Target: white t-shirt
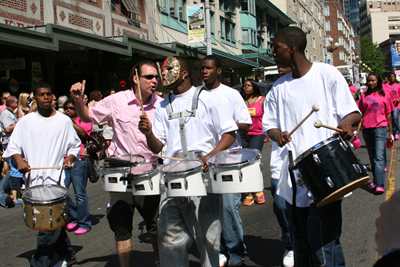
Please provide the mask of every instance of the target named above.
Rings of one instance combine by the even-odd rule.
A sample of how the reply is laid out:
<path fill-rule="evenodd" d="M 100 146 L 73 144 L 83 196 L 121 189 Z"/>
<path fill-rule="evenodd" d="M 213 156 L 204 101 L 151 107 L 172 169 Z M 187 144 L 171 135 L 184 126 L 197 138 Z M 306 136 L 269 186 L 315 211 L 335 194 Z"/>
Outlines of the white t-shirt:
<path fill-rule="evenodd" d="M 320 108 L 319 112 L 315 112 L 291 135 L 292 141 L 284 146 L 293 151 L 293 159 L 316 144 L 332 136 L 333 131 L 325 128 L 315 128 L 313 124 L 315 120 L 320 119 L 323 124 L 336 127 L 341 120 L 347 115 L 353 112 L 359 112 L 355 102 L 349 90 L 346 81 L 340 72 L 334 67 L 330 65 L 322 63 L 313 63 L 311 68 L 305 76 L 294 80 L 291 73 L 287 74 L 274 83 L 274 85 L 265 102 L 265 111 L 263 119 L 263 133 L 266 135 L 268 130 L 275 128 L 289 132 L 294 129 L 297 124 L 309 114 L 314 104 L 318 104 Z M 290 203 L 292 203 L 292 191 L 290 177 L 288 169 L 289 162 L 287 153 L 283 158 L 283 161 L 277 194 L 283 197 Z M 298 207 L 306 207 L 310 205 L 310 200 L 307 195 L 308 189 L 305 186 L 297 188 L 296 202 Z"/>
<path fill-rule="evenodd" d="M 250 114 L 244 100 L 238 91 L 234 89 L 223 84 L 220 84 L 220 86 L 214 89 L 208 91 L 212 94 L 216 95 L 223 103 L 227 103 L 228 107 L 231 112 L 233 118 L 236 123 L 244 123 L 252 126 L 252 122 Z M 237 131 L 236 138 L 235 142 L 231 145 L 230 149 L 236 148 L 240 148 L 242 147 L 240 134 Z"/>
<path fill-rule="evenodd" d="M 41 116 L 37 111 L 26 115 L 20 119 L 14 130 L 7 148 L 3 156 L 8 158 L 15 154 L 20 154 L 23 152 L 30 167 L 48 167 L 63 166 L 64 155 L 73 155 L 78 158 L 81 142 L 73 126 L 72 120 L 66 115 L 56 112 L 54 116 L 48 117 Z M 57 184 L 61 174 L 61 178 L 60 185 L 64 186 L 65 171 L 63 169 L 59 170 L 55 169 L 44 169 L 40 170 L 31 170 L 30 186 L 45 184 Z"/>
<path fill-rule="evenodd" d="M 219 137 L 228 132 L 235 131 L 238 129 L 230 114 L 218 100 L 220 100 L 206 90 L 204 90 L 199 94 L 198 106 L 195 117 L 185 117 L 185 127 L 188 151 L 194 151 L 199 150 L 206 154 L 216 147 L 219 141 Z M 172 157 L 177 153 L 182 152 L 182 148 L 179 128 L 179 119 L 173 119 L 169 120 L 166 108 L 166 103 L 163 101 L 157 106 L 153 122 L 153 132 L 156 138 L 160 140 L 163 144 L 168 144 L 165 155 Z M 175 95 L 171 94 L 170 101 L 173 113 L 191 109 L 192 105 L 192 97 L 196 87 L 193 87 L 186 92 L 179 95 Z M 170 160 L 166 159 L 165 164 L 170 163 Z"/>

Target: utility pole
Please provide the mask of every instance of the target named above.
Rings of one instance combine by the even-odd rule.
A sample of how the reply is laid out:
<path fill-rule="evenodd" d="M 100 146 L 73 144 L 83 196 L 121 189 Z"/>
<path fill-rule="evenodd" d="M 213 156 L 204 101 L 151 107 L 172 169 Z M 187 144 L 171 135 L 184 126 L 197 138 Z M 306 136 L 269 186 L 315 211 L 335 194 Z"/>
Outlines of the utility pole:
<path fill-rule="evenodd" d="M 206 39 L 207 55 L 212 55 L 211 32 L 211 22 L 210 11 L 210 7 L 209 0 L 205 0 L 205 8 L 206 12 L 205 16 L 206 22 L 205 21 L 206 31 Z"/>

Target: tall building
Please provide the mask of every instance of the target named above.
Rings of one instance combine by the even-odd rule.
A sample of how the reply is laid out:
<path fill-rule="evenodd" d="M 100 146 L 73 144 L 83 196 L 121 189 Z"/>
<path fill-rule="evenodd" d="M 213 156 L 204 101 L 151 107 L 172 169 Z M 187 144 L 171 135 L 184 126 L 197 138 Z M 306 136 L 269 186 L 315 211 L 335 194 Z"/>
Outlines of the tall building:
<path fill-rule="evenodd" d="M 347 21 L 349 21 L 352 25 L 354 29 L 354 32 L 355 36 L 358 36 L 358 30 L 360 21 L 359 4 L 359 0 L 340 0 L 341 3 L 343 7 L 344 16 L 346 17 Z"/>

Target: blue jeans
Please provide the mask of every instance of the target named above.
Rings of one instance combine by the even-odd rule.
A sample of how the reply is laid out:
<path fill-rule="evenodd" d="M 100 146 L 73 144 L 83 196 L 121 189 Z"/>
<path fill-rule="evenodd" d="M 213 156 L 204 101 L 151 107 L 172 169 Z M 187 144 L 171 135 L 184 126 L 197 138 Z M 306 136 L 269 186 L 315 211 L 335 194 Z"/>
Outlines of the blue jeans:
<path fill-rule="evenodd" d="M 239 208 L 241 204 L 241 196 L 240 192 L 235 194 L 222 194 L 223 212 L 223 219 L 222 226 L 221 241 L 220 252 L 224 254 L 235 254 L 242 257 L 245 253 L 245 245 L 243 241 L 243 233 L 242 222 L 241 218 L 239 214 Z"/>
<path fill-rule="evenodd" d="M 262 153 L 263 146 L 264 142 L 264 135 L 252 135 L 240 134 L 242 143 L 242 148 L 246 148 L 257 149 Z"/>
<path fill-rule="evenodd" d="M 0 182 L 0 205 L 4 207 L 6 206 L 6 200 L 8 195 L 5 193 L 11 191 L 11 177 L 10 172 L 4 176 Z"/>
<path fill-rule="evenodd" d="M 399 120 L 399 116 L 400 110 L 396 108 L 393 112 L 392 115 L 392 120 L 393 132 L 394 136 L 396 134 L 400 134 Z"/>
<path fill-rule="evenodd" d="M 276 194 L 277 189 L 279 181 L 279 179 L 271 179 L 271 193 L 274 199 L 273 206 L 273 210 L 277 218 L 277 219 L 282 231 L 282 240 L 285 244 L 287 250 L 293 250 L 290 240 L 289 223 L 287 218 L 286 209 L 286 200 L 282 197 Z"/>
<path fill-rule="evenodd" d="M 338 200 L 328 205 L 318 208 L 313 204 L 309 207 L 304 208 L 294 207 L 286 201 L 290 233 L 295 254 L 295 267 L 301 267 L 319 266 L 330 267 L 345 266 L 345 261 L 343 251 L 339 240 L 341 235 L 342 227 L 342 221 L 341 206 L 342 200 Z M 293 207 L 295 212 L 295 218 L 293 218 Z"/>
<path fill-rule="evenodd" d="M 87 161 L 74 161 L 77 165 L 77 167 L 66 171 L 65 186 L 68 190 L 71 183 L 72 182 L 75 194 L 76 204 L 73 201 L 69 195 L 68 201 L 69 217 L 69 223 L 77 223 L 80 228 L 87 230 L 91 230 L 91 222 L 89 219 L 89 211 L 88 196 L 86 191 L 86 187 L 88 179 L 87 174 Z"/>
<path fill-rule="evenodd" d="M 39 231 L 37 237 L 37 250 L 33 258 L 31 259 L 30 266 L 35 267 L 46 267 L 51 266 L 52 258 L 53 260 L 54 253 L 58 253 L 59 259 L 71 259 L 75 253 L 74 249 L 72 248 L 71 244 L 64 227 L 62 227 L 55 230 L 49 231 Z"/>
<path fill-rule="evenodd" d="M 199 252 L 201 265 L 203 267 L 219 267 L 219 254 L 221 230 L 222 204 L 221 195 L 213 194 L 209 194 L 204 197 L 181 197 L 167 198 L 164 192 L 160 207 L 160 213 L 158 223 L 158 237 L 160 260 L 161 267 L 169 267 L 174 266 L 185 267 L 189 267 L 188 253 L 187 251 L 193 242 L 195 242 Z"/>
<path fill-rule="evenodd" d="M 386 162 L 385 160 L 386 148 L 385 142 L 386 144 L 387 127 L 381 127 L 377 128 L 371 128 L 363 129 L 362 133 L 366 144 L 369 157 L 371 163 L 371 167 L 374 178 L 373 181 L 374 185 L 378 187 L 384 187 L 385 176 L 385 172 L 384 170 Z"/>

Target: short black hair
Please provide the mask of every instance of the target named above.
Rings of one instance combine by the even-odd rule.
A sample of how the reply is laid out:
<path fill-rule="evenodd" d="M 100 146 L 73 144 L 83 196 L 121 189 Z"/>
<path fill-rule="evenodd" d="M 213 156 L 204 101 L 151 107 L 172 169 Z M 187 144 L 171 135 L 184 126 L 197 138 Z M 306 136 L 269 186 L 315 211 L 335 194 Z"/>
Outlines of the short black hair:
<path fill-rule="evenodd" d="M 65 111 L 67 104 L 72 104 L 75 108 L 75 105 L 76 107 L 75 102 L 73 98 L 68 98 L 70 99 L 67 99 L 63 105 L 63 108 Z"/>
<path fill-rule="evenodd" d="M 213 60 L 214 64 L 215 64 L 216 68 L 221 68 L 222 66 L 221 60 L 218 56 L 212 55 L 208 55 L 202 59 L 202 61 L 207 60 Z"/>
<path fill-rule="evenodd" d="M 306 35 L 303 31 L 303 30 L 297 27 L 288 27 L 281 29 L 275 34 L 274 38 L 278 38 L 284 43 L 288 45 L 288 46 L 295 45 L 301 53 L 304 53 L 305 49 L 307 45 L 307 40 Z"/>
<path fill-rule="evenodd" d="M 181 71 L 185 70 L 188 71 L 189 75 L 190 78 L 192 74 L 192 65 L 188 58 L 179 56 L 178 57 L 174 57 L 179 61 L 180 65 L 181 69 L 180 69 Z"/>
<path fill-rule="evenodd" d="M 133 78 L 136 74 L 135 71 L 136 68 L 139 76 L 142 74 L 142 70 L 141 69 L 143 65 L 148 65 L 154 67 L 157 71 L 158 74 L 158 69 L 156 63 L 152 61 L 146 60 L 145 60 L 137 63 L 133 66 L 130 72 L 129 81 L 130 79 L 131 87 L 133 88 L 135 84 L 134 85 Z"/>
<path fill-rule="evenodd" d="M 39 88 L 49 88 L 52 93 L 52 91 L 51 86 L 48 84 L 44 82 L 39 82 L 35 84 L 34 85 L 32 91 L 34 95 L 35 97 L 36 95 L 38 87 Z"/>

